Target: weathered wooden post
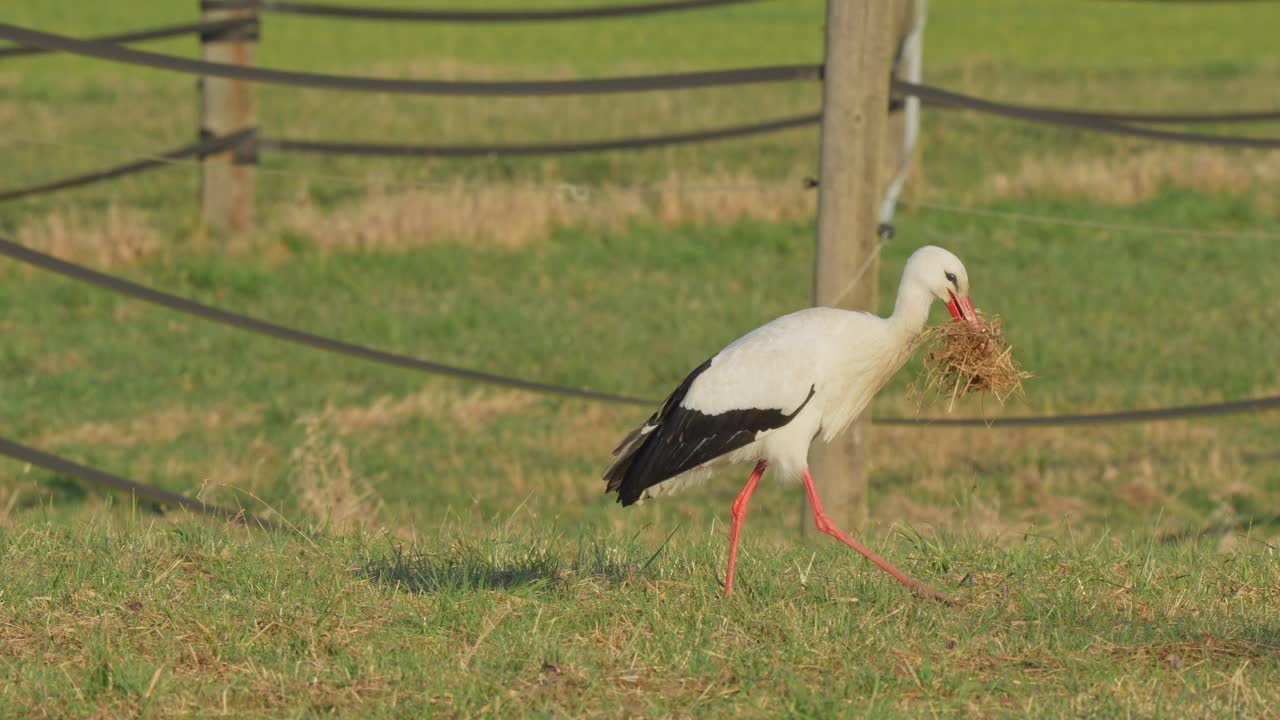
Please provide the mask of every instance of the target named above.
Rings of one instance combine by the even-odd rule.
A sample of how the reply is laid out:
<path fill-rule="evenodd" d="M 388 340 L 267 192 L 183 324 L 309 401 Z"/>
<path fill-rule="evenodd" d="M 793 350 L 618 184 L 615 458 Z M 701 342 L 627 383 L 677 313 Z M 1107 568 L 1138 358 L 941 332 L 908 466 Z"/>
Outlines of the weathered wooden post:
<path fill-rule="evenodd" d="M 222 231 L 240 232 L 252 228 L 256 180 L 256 133 L 234 148 L 203 158 L 200 190 L 202 219 L 208 227 Z M 199 81 L 201 93 L 201 139 L 205 140 L 256 126 L 252 84 L 244 81 L 202 76 Z M 202 57 L 205 61 L 241 65 L 253 65 L 256 60 L 256 49 L 259 33 L 257 10 L 252 7 L 225 9 L 215 0 L 201 0 L 201 9 L 204 20 L 247 19 L 243 24 L 201 34 Z"/>
<path fill-rule="evenodd" d="M 887 122 L 890 72 L 895 42 L 892 31 L 895 2 L 888 0 L 828 0 L 827 13 L 814 300 L 816 305 L 875 310 L 878 283 L 877 228 L 883 141 Z M 865 459 L 869 427 L 869 411 L 858 418 L 847 432 L 828 443 L 815 442 L 810 460 L 826 511 L 838 526 L 852 528 L 863 525 L 867 519 Z"/>

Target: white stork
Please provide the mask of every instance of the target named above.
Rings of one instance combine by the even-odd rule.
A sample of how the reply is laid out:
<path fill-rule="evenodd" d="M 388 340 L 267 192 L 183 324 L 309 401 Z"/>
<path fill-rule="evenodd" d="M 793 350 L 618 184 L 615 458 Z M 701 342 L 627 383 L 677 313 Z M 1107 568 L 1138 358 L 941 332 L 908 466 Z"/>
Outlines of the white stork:
<path fill-rule="evenodd" d="M 628 434 L 613 452 L 615 459 L 605 473 L 607 492 L 616 492 L 623 507 L 679 490 L 730 464 L 755 462 L 754 470 L 733 504 L 725 595 L 731 595 L 739 535 L 750 497 L 768 466 L 785 482 L 802 479 L 818 529 L 846 543 L 915 592 L 936 599 L 947 599 L 906 575 L 833 525 L 822 508 L 806 463 L 811 442 L 819 435 L 828 441 L 839 435 L 908 359 L 924 329 L 933 299 L 943 300 L 955 321 L 979 322 L 970 298 L 967 272 L 957 256 L 936 246 L 925 246 L 914 252 L 905 265 L 892 315 L 885 319 L 870 313 L 823 307 L 808 308 L 778 318 L 740 337 L 693 370 L 645 423 Z"/>

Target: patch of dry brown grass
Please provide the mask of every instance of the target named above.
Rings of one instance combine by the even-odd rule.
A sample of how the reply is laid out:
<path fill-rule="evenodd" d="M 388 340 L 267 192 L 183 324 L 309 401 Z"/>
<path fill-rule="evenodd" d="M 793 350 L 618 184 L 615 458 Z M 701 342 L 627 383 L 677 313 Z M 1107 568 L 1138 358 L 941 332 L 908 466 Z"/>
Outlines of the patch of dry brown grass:
<path fill-rule="evenodd" d="M 280 469 L 282 450 L 259 435 L 243 450 L 218 449 L 210 456 L 199 456 L 168 474 L 172 476 L 187 475 L 199 478 L 199 490 L 196 497 L 236 507 L 244 507 L 254 511 L 252 504 L 263 489 L 265 483 L 276 476 Z"/>
<path fill-rule="evenodd" d="M 1119 156 L 1103 156 L 1088 152 L 1047 155 L 1027 155 L 1015 171 L 994 173 L 986 182 L 985 193 L 990 196 L 1021 199 L 1036 196 L 1060 196 L 1085 199 L 1106 205 L 1127 205 L 1150 199 L 1166 187 L 1184 188 L 1207 194 L 1243 194 L 1254 188 L 1273 187 L 1280 179 L 1280 164 L 1266 153 L 1244 153 L 1213 148 L 1164 145 Z M 1260 201 L 1267 202 L 1268 193 L 1261 193 Z"/>
<path fill-rule="evenodd" d="M 412 419 L 431 417 L 447 417 L 454 426 L 464 431 L 473 431 L 483 427 L 499 416 L 523 413 L 536 399 L 534 395 L 521 391 L 478 389 L 462 394 L 430 385 L 417 392 L 403 397 L 383 396 L 368 405 L 330 407 L 321 413 L 304 418 L 303 423 L 312 423 L 323 420 L 334 434 L 346 436 L 377 429 L 390 428 Z"/>
<path fill-rule="evenodd" d="M 87 363 L 83 355 L 74 348 L 63 352 L 44 355 L 37 359 L 34 365 L 34 369 L 41 374 L 50 375 L 56 375 L 85 367 Z"/>
<path fill-rule="evenodd" d="M 290 482 L 301 510 L 312 521 L 342 534 L 361 528 L 375 528 L 379 526 L 381 513 L 384 504 L 367 482 L 356 476 L 351 466 L 348 450 L 334 438 L 332 416 L 322 413 L 303 420 L 305 433 L 304 440 L 291 454 Z"/>
<path fill-rule="evenodd" d="M 1211 634 L 1205 634 L 1198 637 L 1181 641 L 1147 645 L 1131 646 L 1111 644 L 1102 648 L 1108 655 L 1128 661 L 1135 661 L 1165 665 L 1177 669 L 1207 661 L 1239 658 L 1259 660 L 1280 658 L 1280 647 L 1252 640 L 1219 637 Z"/>
<path fill-rule="evenodd" d="M 61 210 L 53 212 L 19 226 L 16 235 L 17 242 L 27 247 L 44 252 L 65 260 L 89 262 L 102 268 L 139 262 L 155 256 L 165 245 L 143 211 L 113 203 L 105 213 L 88 213 L 77 210 Z"/>
<path fill-rule="evenodd" d="M 890 426 L 875 426 L 868 460 L 874 487 L 888 478 L 906 478 L 904 487 L 877 487 L 876 516 L 914 526 L 971 531 L 982 537 L 1013 541 L 1029 526 L 1068 520 L 1079 527 L 1113 514 L 1117 508 L 1150 515 L 1201 516 L 1201 511 L 1185 506 L 1180 498 L 1190 487 L 1201 488 L 1220 503 L 1224 521 L 1235 519 L 1231 498 L 1257 491 L 1243 479 L 1248 477 L 1228 439 L 1231 431 L 1220 426 L 1190 422 L 1165 422 L 1118 430 L 1114 427 L 1033 429 L 1007 427 L 940 430 Z M 909 400 L 898 398 L 876 404 L 879 412 L 894 413 L 908 407 Z M 1001 478 L 999 491 L 989 485 L 995 477 Z"/>
<path fill-rule="evenodd" d="M 731 223 L 743 220 L 778 222 L 810 217 L 816 208 L 816 193 L 804 189 L 800 178 L 766 181 L 741 174 L 706 177 L 669 177 L 661 183 L 640 187 L 609 185 L 591 187 L 541 182 L 478 184 L 461 181 L 423 187 L 394 187 L 381 177 L 364 180 L 365 194 L 359 199 L 328 210 L 313 203 L 305 187 L 281 209 L 264 231 L 215 242 L 198 235 L 187 242 L 190 249 L 282 260 L 290 255 L 281 251 L 277 239 L 283 232 L 303 236 L 323 250 L 395 250 L 443 243 L 476 244 L 514 250 L 548 239 L 555 231 L 566 228 L 619 231 L 636 222 L 673 226 Z M 113 204 L 105 214 L 63 209 L 19 225 L 17 240 L 23 245 L 68 260 L 107 268 L 145 261 L 157 255 L 166 246 L 143 210 Z"/>
<path fill-rule="evenodd" d="M 12 525 L 12 512 L 22 497 L 22 493 L 21 489 L 8 482 L 0 485 L 0 526 L 8 527 Z"/>
<path fill-rule="evenodd" d="M 175 406 L 152 411 L 126 421 L 85 423 L 71 428 L 49 431 L 38 437 L 36 445 L 54 447 L 68 445 L 106 445 L 118 447 L 133 447 L 140 444 L 167 443 L 190 431 L 217 431 L 246 426 L 260 422 L 262 405 L 252 405 L 243 407 L 218 407 L 197 411 L 184 406 Z"/>
<path fill-rule="evenodd" d="M 440 187 L 394 190 L 372 180 L 364 200 L 325 211 L 309 201 L 305 192 L 283 212 L 280 226 L 328 249 L 396 249 L 450 242 L 489 245 L 513 250 L 545 239 L 560 228 L 580 227 L 598 230 L 621 230 L 630 222 L 656 222 L 664 225 L 728 223 L 746 219 L 774 222 L 810 216 L 815 209 L 816 195 L 803 189 L 801 179 L 765 182 L 741 175 L 704 178 L 678 178 L 674 176 L 652 187 L 636 188 L 611 185 L 589 188 L 571 185 L 515 184 L 473 185 L 460 181 Z M 719 192 L 714 188 L 732 188 L 732 192 Z"/>

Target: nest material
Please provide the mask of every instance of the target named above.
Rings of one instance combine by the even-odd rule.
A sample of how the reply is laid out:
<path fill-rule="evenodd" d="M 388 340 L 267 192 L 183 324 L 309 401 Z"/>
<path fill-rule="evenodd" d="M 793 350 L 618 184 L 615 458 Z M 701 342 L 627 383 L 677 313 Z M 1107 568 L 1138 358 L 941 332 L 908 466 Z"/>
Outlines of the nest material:
<path fill-rule="evenodd" d="M 912 392 L 923 400 L 930 397 L 949 397 L 948 412 L 952 409 L 956 399 L 970 392 L 985 392 L 993 395 L 1003 404 L 1011 395 L 1022 392 L 1022 381 L 1033 376 L 1021 368 L 1011 356 L 1012 349 L 1002 335 L 1001 323 L 998 317 L 983 317 L 980 313 L 978 326 L 968 322 L 952 322 L 929 328 L 921 338 L 921 343 L 933 343 L 934 347 L 924 358 L 924 369 L 912 388 Z"/>

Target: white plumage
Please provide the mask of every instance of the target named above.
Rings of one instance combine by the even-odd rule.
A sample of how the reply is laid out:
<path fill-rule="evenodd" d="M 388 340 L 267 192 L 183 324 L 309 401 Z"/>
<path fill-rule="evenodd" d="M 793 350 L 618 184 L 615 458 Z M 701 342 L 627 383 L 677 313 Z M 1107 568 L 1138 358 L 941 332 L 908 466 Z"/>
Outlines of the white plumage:
<path fill-rule="evenodd" d="M 767 465 L 784 481 L 802 479 L 815 501 L 807 468 L 808 448 L 818 434 L 828 441 L 842 432 L 909 357 L 917 345 L 934 298 L 946 303 L 954 318 L 978 322 L 970 300 L 967 273 L 958 258 L 942 248 L 927 245 L 914 252 L 905 266 L 893 313 L 886 319 L 869 313 L 821 307 L 802 310 L 777 318 L 732 342 L 692 372 L 651 418 L 621 441 L 615 452 L 616 459 L 605 473 L 609 491 L 617 491 L 620 503 L 627 505 L 683 489 L 729 464 L 756 462 L 757 467 L 735 506 L 726 593 L 731 592 L 737 533 L 750 494 Z M 828 523 L 815 502 L 815 521 Z M 905 583 L 906 577 L 886 566 Z"/>

